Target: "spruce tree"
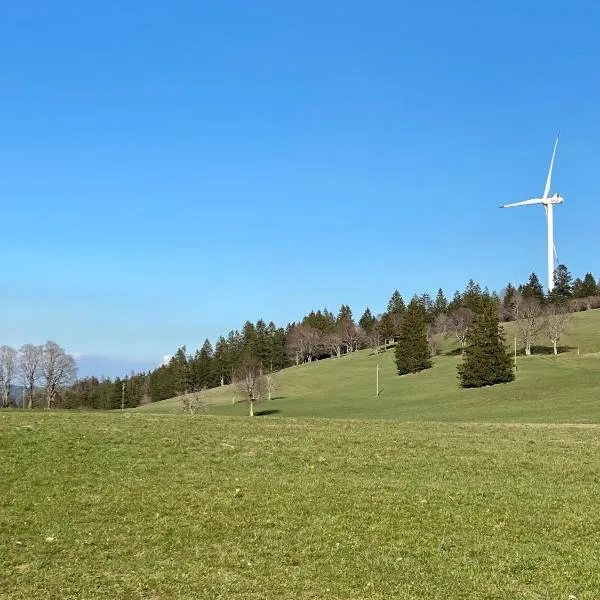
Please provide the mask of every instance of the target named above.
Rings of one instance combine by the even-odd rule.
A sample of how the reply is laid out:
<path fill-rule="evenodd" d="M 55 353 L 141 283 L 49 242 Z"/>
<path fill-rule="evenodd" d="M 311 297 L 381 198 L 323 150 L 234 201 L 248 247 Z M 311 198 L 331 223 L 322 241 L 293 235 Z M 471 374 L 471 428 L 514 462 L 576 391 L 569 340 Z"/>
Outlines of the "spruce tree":
<path fill-rule="evenodd" d="M 545 297 L 543 287 L 536 273 L 532 272 L 527 283 L 521 289 L 521 293 L 524 299 L 528 299 L 532 298 L 539 301 L 540 303 L 544 303 Z"/>
<path fill-rule="evenodd" d="M 573 284 L 571 275 L 567 268 L 564 264 L 559 264 L 554 273 L 554 287 L 552 291 L 549 295 L 549 300 L 552 302 L 561 304 L 569 300 L 573 295 Z"/>
<path fill-rule="evenodd" d="M 437 316 L 448 311 L 448 301 L 445 296 L 443 290 L 439 287 L 436 297 L 434 305 L 434 310 L 435 316 Z"/>
<path fill-rule="evenodd" d="M 376 324 L 377 320 L 372 314 L 368 306 L 359 320 L 359 326 L 363 329 L 367 335 L 372 331 Z"/>
<path fill-rule="evenodd" d="M 402 324 L 400 336 L 395 349 L 395 360 L 399 376 L 400 375 L 419 372 L 432 366 L 430 347 L 427 340 L 426 325 L 426 319 L 423 308 L 417 298 L 413 298 L 406 310 Z"/>
<path fill-rule="evenodd" d="M 502 300 L 503 312 L 503 316 L 505 320 L 511 320 L 515 319 L 516 314 L 517 292 L 516 288 L 509 282 L 505 289 L 504 295 Z"/>
<path fill-rule="evenodd" d="M 596 283 L 594 276 L 588 272 L 585 276 L 583 280 L 577 278 L 574 283 L 573 288 L 573 296 L 576 298 L 585 298 L 593 296 L 597 296 L 600 292 Z"/>
<path fill-rule="evenodd" d="M 395 290 L 392 295 L 388 303 L 387 308 L 387 313 L 391 315 L 392 314 L 398 314 L 402 315 L 406 311 L 406 307 L 403 299 L 401 295 L 398 290 Z"/>
<path fill-rule="evenodd" d="M 467 345 L 462 363 L 458 365 L 458 372 L 461 388 L 473 388 L 493 385 L 501 383 L 506 383 L 514 380 L 514 374 L 509 354 L 505 350 L 503 329 L 499 322 L 498 312 L 492 305 L 488 305 L 482 313 L 478 315 L 474 324 L 467 333 Z"/>

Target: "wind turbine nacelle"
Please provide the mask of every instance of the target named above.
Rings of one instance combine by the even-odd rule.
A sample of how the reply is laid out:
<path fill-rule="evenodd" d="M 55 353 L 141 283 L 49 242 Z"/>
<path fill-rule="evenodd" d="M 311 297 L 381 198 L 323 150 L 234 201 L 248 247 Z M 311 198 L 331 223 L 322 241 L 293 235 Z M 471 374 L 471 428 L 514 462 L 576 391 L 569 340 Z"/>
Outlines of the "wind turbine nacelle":
<path fill-rule="evenodd" d="M 564 202 L 564 198 L 558 195 L 560 194 L 556 193 L 555 194 L 547 199 L 548 202 L 554 204 L 560 204 Z"/>

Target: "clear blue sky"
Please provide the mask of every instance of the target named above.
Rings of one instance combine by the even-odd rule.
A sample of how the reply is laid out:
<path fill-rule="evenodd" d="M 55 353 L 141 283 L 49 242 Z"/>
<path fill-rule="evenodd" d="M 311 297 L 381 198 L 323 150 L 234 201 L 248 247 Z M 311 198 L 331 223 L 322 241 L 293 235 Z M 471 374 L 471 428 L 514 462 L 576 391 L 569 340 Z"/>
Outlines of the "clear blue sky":
<path fill-rule="evenodd" d="M 499 211 L 499 204 L 542 194 L 555 131 L 562 130 L 553 188 L 567 199 L 556 211 L 556 240 L 560 259 L 577 275 L 589 270 L 600 276 L 599 191 L 595 181 L 600 162 L 600 3 L 593 1 L 480 2 L 316 1 L 63 2 L 48 0 L 24 0 L 3 5 L 0 27 L 0 191 L 3 252 L 0 298 L 0 342 L 14 345 L 55 339 L 71 352 L 153 362 L 185 343 L 192 350 L 204 340 L 261 317 L 284 325 L 313 309 L 349 303 L 358 317 L 367 305 L 380 313 L 395 287 L 406 296 L 442 287 L 450 295 L 471 277 L 492 289 L 523 280 L 535 269 L 545 280 L 545 220 L 541 206 Z"/>

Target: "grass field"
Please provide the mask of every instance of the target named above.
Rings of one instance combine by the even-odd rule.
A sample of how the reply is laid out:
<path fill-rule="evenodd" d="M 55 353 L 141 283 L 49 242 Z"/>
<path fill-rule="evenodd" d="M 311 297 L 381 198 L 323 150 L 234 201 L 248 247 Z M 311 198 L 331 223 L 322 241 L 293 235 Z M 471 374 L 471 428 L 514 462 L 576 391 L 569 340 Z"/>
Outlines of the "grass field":
<path fill-rule="evenodd" d="M 597 599 L 600 592 L 600 513 L 597 508 L 600 479 L 600 425 L 440 424 L 366 420 L 246 418 L 105 413 L 28 413 L 0 412 L 2 507 L 0 514 L 0 599 L 253 599 L 274 598 L 353 599 Z"/>
<path fill-rule="evenodd" d="M 370 350 L 335 359 L 330 359 L 287 369 L 277 375 L 278 385 L 274 400 L 257 406 L 257 410 L 269 415 L 348 418 L 363 418 L 465 422 L 600 422 L 600 309 L 573 315 L 569 332 L 561 342 L 565 351 L 557 357 L 546 354 L 518 358 L 517 378 L 514 383 L 477 390 L 461 390 L 458 385 L 456 367 L 460 357 L 444 355 L 436 358 L 434 368 L 417 375 L 397 377 L 393 361 L 393 350 L 375 357 Z M 207 391 L 206 396 L 212 414 L 242 415 L 249 411 L 246 403 L 231 404 L 236 391 L 228 386 Z M 134 410 L 156 413 L 181 413 L 181 399 L 171 399 L 141 407 Z M 379 361 L 381 396 L 376 397 L 375 369 Z M 506 325 L 507 340 L 514 335 L 514 326 Z"/>

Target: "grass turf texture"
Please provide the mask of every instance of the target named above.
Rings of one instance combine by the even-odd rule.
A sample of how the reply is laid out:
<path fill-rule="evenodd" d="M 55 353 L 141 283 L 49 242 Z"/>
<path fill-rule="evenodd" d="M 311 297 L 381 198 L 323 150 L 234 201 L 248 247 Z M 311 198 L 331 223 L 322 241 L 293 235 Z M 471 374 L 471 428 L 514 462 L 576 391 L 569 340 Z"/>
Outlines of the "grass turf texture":
<path fill-rule="evenodd" d="M 287 369 L 276 375 L 278 386 L 274 400 L 256 405 L 257 413 L 285 416 L 294 416 L 478 422 L 600 422 L 600 309 L 573 315 L 569 331 L 560 344 L 566 351 L 555 357 L 548 354 L 519 356 L 516 382 L 480 389 L 460 390 L 456 368 L 461 357 L 443 355 L 435 359 L 433 368 L 415 375 L 397 376 L 393 360 L 393 349 L 376 357 L 369 350 L 336 359 L 330 359 Z M 248 413 L 248 403 L 231 404 L 235 392 L 229 385 L 205 392 L 211 414 L 243 415 Z M 182 400 L 175 398 L 141 407 L 134 410 L 156 413 L 181 413 Z M 375 397 L 376 386 L 375 373 L 377 361 L 380 365 L 380 397 Z M 514 324 L 505 324 L 506 338 L 511 341 L 515 331 Z M 444 351 L 453 349 L 446 341 Z M 538 343 L 547 342 L 540 334 Z"/>
<path fill-rule="evenodd" d="M 600 426 L 590 425 L 441 424 L 321 419 L 247 419 L 115 413 L 54 413 L 0 412 L 2 507 L 0 514 L 0 599 L 33 599 L 311 598 L 315 599 L 402 598 L 544 599 L 597 598 L 600 587 L 600 516 L 598 505 Z"/>

